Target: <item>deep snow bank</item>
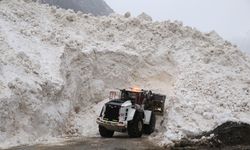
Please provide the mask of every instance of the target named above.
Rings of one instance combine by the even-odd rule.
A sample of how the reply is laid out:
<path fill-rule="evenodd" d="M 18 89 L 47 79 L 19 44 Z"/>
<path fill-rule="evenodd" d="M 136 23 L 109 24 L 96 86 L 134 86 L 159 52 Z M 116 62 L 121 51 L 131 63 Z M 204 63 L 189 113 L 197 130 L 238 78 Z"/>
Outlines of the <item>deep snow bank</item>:
<path fill-rule="evenodd" d="M 56 137 L 62 137 L 74 135 L 94 136 L 98 132 L 94 120 L 103 102 L 98 103 L 107 97 L 109 89 L 125 87 L 136 85 L 167 94 L 166 112 L 160 124 L 158 131 L 153 138 L 162 139 L 163 143 L 168 143 L 186 136 L 196 134 L 210 130 L 219 124 L 228 120 L 241 121 L 250 123 L 249 113 L 250 85 L 250 58 L 229 43 L 220 38 L 215 32 L 204 34 L 192 28 L 184 26 L 179 22 L 151 22 L 145 14 L 137 18 L 132 18 L 115 15 L 107 17 L 96 17 L 80 13 L 76 13 L 27 1 L 17 0 L 18 1 L 1 0 L 0 5 L 0 113 L 0 142 L 2 146 L 35 142 Z"/>

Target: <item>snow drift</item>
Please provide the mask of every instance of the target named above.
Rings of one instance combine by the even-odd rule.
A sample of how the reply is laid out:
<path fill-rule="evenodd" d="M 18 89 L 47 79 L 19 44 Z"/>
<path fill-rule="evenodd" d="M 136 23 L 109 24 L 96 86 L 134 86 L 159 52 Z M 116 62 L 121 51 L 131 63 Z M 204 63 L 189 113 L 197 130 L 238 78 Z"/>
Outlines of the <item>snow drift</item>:
<path fill-rule="evenodd" d="M 29 143 L 39 142 L 53 138 L 72 136 L 97 136 L 97 129 L 95 119 L 110 89 L 128 87 L 133 85 L 167 94 L 166 112 L 160 123 L 158 130 L 152 138 L 161 139 L 162 143 L 170 143 L 183 137 L 211 130 L 216 126 L 226 121 L 239 121 L 250 123 L 250 75 L 250 58 L 236 47 L 225 41 L 214 32 L 208 33 L 202 33 L 193 28 L 184 26 L 179 22 L 152 22 L 149 16 L 143 14 L 136 18 L 131 18 L 127 15 L 114 15 L 107 17 L 96 17 L 78 12 L 78 13 L 68 10 L 58 9 L 35 3 L 30 0 L 0 0 L 0 7 L 0 121 L 0 142 L 2 147 Z"/>

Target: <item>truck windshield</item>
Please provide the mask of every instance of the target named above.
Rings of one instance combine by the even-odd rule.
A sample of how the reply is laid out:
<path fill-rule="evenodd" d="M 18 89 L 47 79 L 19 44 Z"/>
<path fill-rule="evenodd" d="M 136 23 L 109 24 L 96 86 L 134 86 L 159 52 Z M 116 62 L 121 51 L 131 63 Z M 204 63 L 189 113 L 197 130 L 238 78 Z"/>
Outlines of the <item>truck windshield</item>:
<path fill-rule="evenodd" d="M 138 93 L 129 91 L 122 91 L 121 94 L 121 100 L 127 101 L 128 100 L 135 101 L 137 97 Z"/>

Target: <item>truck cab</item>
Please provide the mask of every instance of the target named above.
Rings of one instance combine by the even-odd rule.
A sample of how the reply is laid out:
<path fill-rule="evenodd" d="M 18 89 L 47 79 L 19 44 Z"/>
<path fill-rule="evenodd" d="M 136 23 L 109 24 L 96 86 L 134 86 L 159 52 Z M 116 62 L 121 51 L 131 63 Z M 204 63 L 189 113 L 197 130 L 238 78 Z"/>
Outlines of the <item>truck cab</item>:
<path fill-rule="evenodd" d="M 164 110 L 164 106 L 166 95 L 156 94 L 152 93 L 152 91 L 143 90 L 138 88 L 128 89 L 123 89 L 118 92 L 113 92 L 115 91 L 110 92 L 110 101 L 105 104 L 102 109 L 100 115 L 97 119 L 97 123 L 99 126 L 99 132 L 102 137 L 112 137 L 115 131 L 120 132 L 128 132 L 129 137 L 141 137 L 143 133 L 150 134 L 154 131 L 156 119 L 155 114 L 163 114 Z"/>

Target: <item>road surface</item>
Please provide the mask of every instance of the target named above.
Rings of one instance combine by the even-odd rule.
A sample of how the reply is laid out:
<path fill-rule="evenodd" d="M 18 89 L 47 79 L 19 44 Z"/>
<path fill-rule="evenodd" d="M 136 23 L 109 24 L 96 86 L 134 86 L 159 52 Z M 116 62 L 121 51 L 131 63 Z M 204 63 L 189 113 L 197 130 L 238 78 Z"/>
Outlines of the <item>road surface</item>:
<path fill-rule="evenodd" d="M 68 141 L 63 143 L 59 143 L 55 145 L 42 145 L 26 146 L 22 146 L 11 148 L 5 150 L 166 150 L 169 148 L 163 148 L 156 145 L 155 145 L 149 141 L 148 141 L 147 137 L 138 138 L 134 139 L 129 138 L 126 136 L 117 136 L 113 138 L 102 138 L 98 137 L 86 138 L 80 138 Z M 249 150 L 250 146 L 245 145 L 231 146 L 219 147 L 203 146 L 199 146 L 191 145 L 193 146 L 173 147 L 169 149 L 174 150 L 186 150 L 184 149 L 191 150 L 242 150 Z"/>
<path fill-rule="evenodd" d="M 130 138 L 127 136 L 123 135 L 119 135 L 112 138 L 103 138 L 99 137 L 85 138 L 69 141 L 55 145 L 44 145 L 24 146 L 16 147 L 8 149 L 9 150 L 136 150 L 160 150 L 161 148 L 148 141 L 147 137 L 137 138 Z"/>

